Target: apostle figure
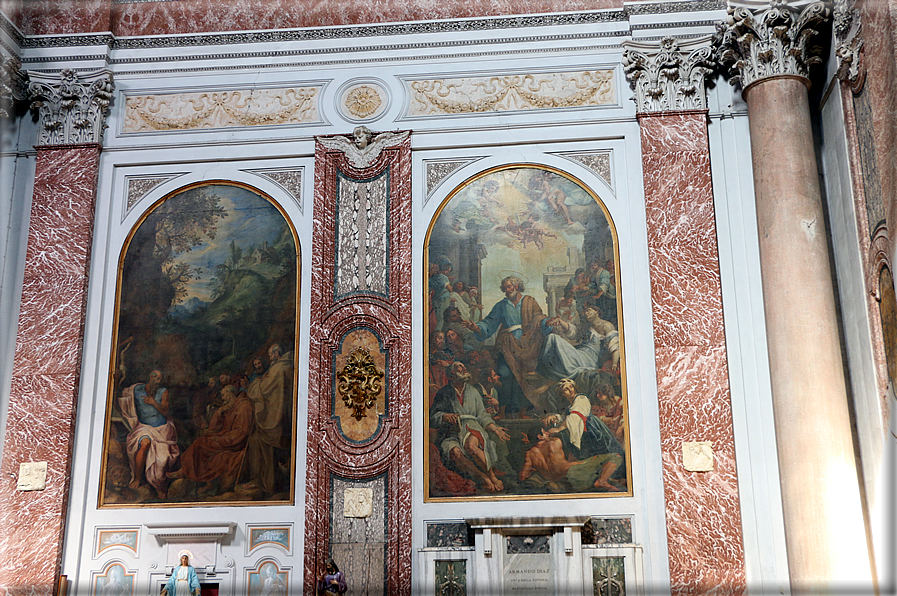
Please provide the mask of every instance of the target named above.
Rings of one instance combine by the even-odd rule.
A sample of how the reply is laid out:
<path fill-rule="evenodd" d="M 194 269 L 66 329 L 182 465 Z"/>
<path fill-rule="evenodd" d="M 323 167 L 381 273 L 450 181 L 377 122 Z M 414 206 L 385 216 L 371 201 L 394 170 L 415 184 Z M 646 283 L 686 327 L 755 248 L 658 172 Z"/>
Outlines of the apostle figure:
<path fill-rule="evenodd" d="M 496 425 L 484 406 L 482 394 L 470 382 L 472 377 L 462 362 L 454 362 L 448 372 L 449 384 L 436 393 L 430 412 L 430 425 L 439 432 L 439 445 L 445 457 L 461 471 L 475 480 L 490 492 L 499 492 L 504 490 L 503 482 L 494 474 L 498 456 L 492 435 L 502 441 L 509 441 L 506 429 Z"/>
<path fill-rule="evenodd" d="M 287 427 L 284 423 L 285 415 L 290 411 L 292 391 L 293 371 L 292 352 L 285 352 L 280 344 L 272 344 L 268 351 L 270 366 L 262 376 L 255 379 L 249 384 L 248 395 L 253 404 L 255 415 L 255 424 L 247 445 L 246 460 L 249 472 L 250 486 L 254 483 L 269 493 L 273 493 L 275 489 L 275 449 L 287 449 L 292 438 Z"/>
<path fill-rule="evenodd" d="M 497 371 L 501 377 L 502 387 L 499 391 L 499 398 L 508 414 L 530 409 L 533 403 L 539 405 L 541 409 L 548 409 L 540 399 L 536 390 L 544 384 L 544 380 L 534 374 L 545 337 L 553 331 L 535 298 L 524 294 L 525 288 L 523 280 L 515 275 L 503 278 L 499 286 L 506 297 L 496 303 L 488 314 L 479 323 L 465 322 L 466 327 L 474 332 L 476 339 L 483 342 L 495 334 L 495 346 L 499 349 L 501 357 L 497 363 Z"/>
<path fill-rule="evenodd" d="M 191 555 L 190 551 L 184 550 L 179 553 L 180 565 L 173 572 L 167 583 L 163 588 L 161 594 L 163 596 L 198 596 L 200 593 L 200 585 L 194 567 L 189 564 L 189 558 Z"/>
<path fill-rule="evenodd" d="M 218 493 L 232 491 L 240 470 L 254 419 L 253 405 L 244 392 L 238 392 L 237 387 L 233 385 L 226 385 L 221 392 L 222 405 L 213 414 L 206 433 L 194 441 L 181 456 L 181 470 L 168 475 L 172 478 L 188 478 L 193 481 L 207 483 L 200 491 L 206 493 L 211 490 L 213 481 L 218 480 Z"/>
<path fill-rule="evenodd" d="M 135 489 L 146 483 L 153 487 L 160 498 L 164 500 L 167 496 L 167 473 L 178 457 L 177 432 L 169 414 L 169 390 L 162 386 L 162 373 L 157 369 L 150 373 L 148 382 L 133 385 L 125 389 L 119 401 L 119 406 L 126 425 L 129 430 L 126 440 L 126 449 L 132 473 L 129 488 Z"/>

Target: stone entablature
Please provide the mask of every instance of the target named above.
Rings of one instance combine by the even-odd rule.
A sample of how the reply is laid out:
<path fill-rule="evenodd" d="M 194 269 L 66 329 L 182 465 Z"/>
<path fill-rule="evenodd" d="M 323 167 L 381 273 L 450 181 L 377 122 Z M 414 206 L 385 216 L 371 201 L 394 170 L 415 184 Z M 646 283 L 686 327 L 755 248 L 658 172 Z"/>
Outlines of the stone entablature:
<path fill-rule="evenodd" d="M 637 111 L 643 113 L 708 109 L 705 88 L 705 77 L 714 71 L 713 54 L 710 35 L 702 38 L 682 42 L 670 37 L 663 38 L 659 43 L 652 43 L 628 41 L 623 44 L 625 48 L 622 61 L 625 73 L 635 92 Z"/>
<path fill-rule="evenodd" d="M 830 9 L 826 3 L 817 1 L 786 2 L 782 0 L 768 2 L 748 1 L 729 2 L 728 19 L 717 24 L 717 32 L 714 41 L 720 63 L 730 68 L 730 83 L 744 88 L 761 79 L 779 76 L 794 76 L 809 79 L 809 68 L 822 62 L 821 49 L 811 42 L 830 15 Z"/>
<path fill-rule="evenodd" d="M 94 143 L 102 144 L 105 119 L 113 92 L 112 73 L 106 69 L 83 73 L 78 73 L 69 69 L 63 69 L 58 75 L 39 72 L 29 72 L 28 94 L 32 101 L 31 107 L 39 113 L 39 133 L 37 145 L 61 145 Z"/>

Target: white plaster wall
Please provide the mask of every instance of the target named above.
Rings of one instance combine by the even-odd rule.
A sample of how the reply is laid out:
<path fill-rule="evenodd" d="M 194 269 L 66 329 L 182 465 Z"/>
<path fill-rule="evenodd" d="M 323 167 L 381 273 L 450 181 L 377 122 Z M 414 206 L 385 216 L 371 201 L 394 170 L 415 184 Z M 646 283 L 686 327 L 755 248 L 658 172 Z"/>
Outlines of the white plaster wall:
<path fill-rule="evenodd" d="M 724 81 L 719 80 L 709 95 L 710 123 L 708 127 L 723 302 L 736 456 L 748 587 L 750 592 L 762 594 L 790 593 L 773 414 L 759 258 L 759 243 L 754 196 L 747 108 L 740 95 Z"/>

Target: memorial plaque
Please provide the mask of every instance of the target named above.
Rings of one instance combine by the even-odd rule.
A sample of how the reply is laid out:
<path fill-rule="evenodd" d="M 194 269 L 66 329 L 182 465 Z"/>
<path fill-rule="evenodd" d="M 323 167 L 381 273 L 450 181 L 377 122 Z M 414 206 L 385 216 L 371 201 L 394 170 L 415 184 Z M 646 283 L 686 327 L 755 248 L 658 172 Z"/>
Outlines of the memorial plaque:
<path fill-rule="evenodd" d="M 554 593 L 553 587 L 554 583 L 552 561 L 548 536 L 513 536 L 507 538 L 507 547 L 504 562 L 504 593 L 532 596 L 548 596 Z"/>

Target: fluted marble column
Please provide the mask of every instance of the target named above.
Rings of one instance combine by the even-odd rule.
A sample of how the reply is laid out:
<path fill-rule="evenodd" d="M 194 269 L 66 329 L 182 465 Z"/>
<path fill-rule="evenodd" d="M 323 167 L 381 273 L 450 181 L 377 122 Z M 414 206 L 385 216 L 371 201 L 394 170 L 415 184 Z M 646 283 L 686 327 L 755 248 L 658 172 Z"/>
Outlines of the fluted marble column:
<path fill-rule="evenodd" d="M 623 65 L 635 91 L 641 135 L 651 281 L 662 459 L 671 586 L 673 594 L 744 594 L 746 581 L 727 358 L 710 163 L 704 78 L 711 70 L 710 37 L 684 42 L 665 37 L 659 44 L 626 42 Z M 683 459 L 694 443 L 709 443 L 715 464 L 709 469 L 697 471 Z"/>
<path fill-rule="evenodd" d="M 856 468 L 833 287 L 824 211 L 820 194 L 808 100 L 808 66 L 821 61 L 813 52 L 815 33 L 826 24 L 829 8 L 821 2 L 787 4 L 778 0 L 758 7 L 756 3 L 730 3 L 728 20 L 719 25 L 718 45 L 721 61 L 732 64 L 731 81 L 742 86 L 748 109 L 760 245 L 761 270 L 790 579 L 793 593 L 824 594 L 865 593 L 871 586 L 870 560 Z"/>
<path fill-rule="evenodd" d="M 82 338 L 97 177 L 104 121 L 112 90 L 109 72 L 101 71 L 80 75 L 68 69 L 57 75 L 29 73 L 28 93 L 40 117 L 36 166 L 21 303 L 0 480 L 0 593 L 51 594 L 57 585 L 70 476 L 70 466 L 81 363 Z M 21 463 L 46 462 L 46 487 L 39 490 L 21 490 L 16 487 Z"/>

